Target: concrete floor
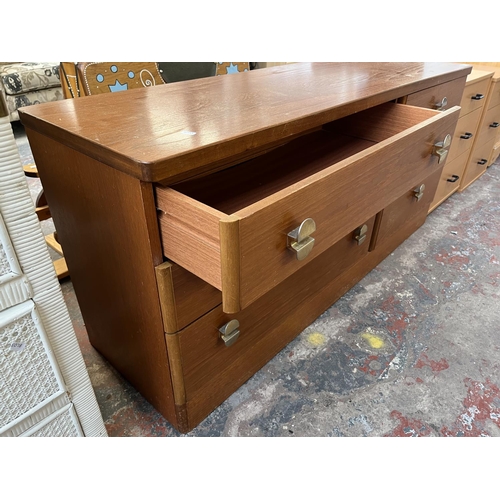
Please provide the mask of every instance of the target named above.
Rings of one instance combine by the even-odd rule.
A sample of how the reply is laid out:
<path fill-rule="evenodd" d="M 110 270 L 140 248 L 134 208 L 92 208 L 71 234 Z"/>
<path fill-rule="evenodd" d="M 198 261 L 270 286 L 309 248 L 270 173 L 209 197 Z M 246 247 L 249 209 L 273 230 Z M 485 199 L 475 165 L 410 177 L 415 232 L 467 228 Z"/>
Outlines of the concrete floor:
<path fill-rule="evenodd" d="M 455 194 L 429 216 L 425 225 L 303 332 L 187 436 L 500 436 L 500 162 L 496 162 L 483 176 L 464 192 Z M 89 343 L 71 281 L 67 278 L 61 285 L 97 398 L 110 436 L 179 436 L 178 432 L 108 365 Z M 13 126 L 24 165 L 31 161 L 29 146 L 21 126 Z M 39 181 L 29 179 L 34 197 L 39 189 Z M 46 232 L 52 231 L 49 221 L 42 225 Z"/>

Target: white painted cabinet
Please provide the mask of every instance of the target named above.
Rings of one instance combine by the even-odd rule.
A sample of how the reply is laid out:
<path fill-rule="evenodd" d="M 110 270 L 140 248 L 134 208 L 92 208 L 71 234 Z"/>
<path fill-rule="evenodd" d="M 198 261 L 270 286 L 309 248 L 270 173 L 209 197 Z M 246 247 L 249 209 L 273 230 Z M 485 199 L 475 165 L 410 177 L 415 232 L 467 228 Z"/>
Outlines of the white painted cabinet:
<path fill-rule="evenodd" d="M 106 430 L 62 294 L 29 191 L 8 117 L 0 117 L 0 437 L 27 436 L 107 436 Z"/>

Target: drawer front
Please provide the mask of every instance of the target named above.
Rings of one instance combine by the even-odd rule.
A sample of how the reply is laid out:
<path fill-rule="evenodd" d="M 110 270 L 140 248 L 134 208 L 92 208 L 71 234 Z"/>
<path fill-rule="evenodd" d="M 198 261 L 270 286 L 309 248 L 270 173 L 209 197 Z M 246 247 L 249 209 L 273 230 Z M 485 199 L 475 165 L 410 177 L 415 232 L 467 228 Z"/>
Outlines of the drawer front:
<path fill-rule="evenodd" d="M 418 225 L 423 224 L 427 216 L 430 205 L 435 195 L 439 180 L 443 169 L 441 168 L 420 181 L 414 188 L 421 188 L 423 185 L 425 189 L 421 192 L 422 196 L 418 199 L 415 189 L 409 190 L 383 210 L 379 216 L 378 227 L 371 248 L 372 250 L 382 245 L 399 233 L 401 229 L 411 224 L 410 221 L 419 221 Z"/>
<path fill-rule="evenodd" d="M 500 105 L 494 107 L 487 110 L 484 114 L 482 119 L 477 133 L 478 137 L 476 144 L 481 145 L 492 140 L 496 139 L 498 132 L 500 129 Z"/>
<path fill-rule="evenodd" d="M 458 107 L 441 113 L 402 105 L 389 104 L 359 113 L 333 124 L 349 136 L 360 137 L 374 145 L 324 169 L 290 186 L 232 214 L 221 213 L 169 188 L 157 188 L 157 200 L 160 211 L 160 225 L 165 256 L 221 290 L 224 311 L 230 313 L 236 312 L 246 307 L 329 248 L 347 233 L 354 230 L 439 167 L 437 157 L 432 154 L 434 144 L 442 140 L 448 134 L 453 134 L 460 111 Z M 289 234 L 307 219 L 314 219 L 317 228 L 310 237 L 315 239 L 311 253 L 303 260 L 298 260 L 296 255 L 290 248 Z"/>
<path fill-rule="evenodd" d="M 3 311 L 0 315 L 0 378 L 4 383 L 0 385 L 0 434 L 47 403 L 64 394 L 65 389 L 60 372 L 47 339 L 42 323 L 32 301 L 28 301 Z"/>
<path fill-rule="evenodd" d="M 489 166 L 496 162 L 500 155 L 500 143 L 498 143 L 493 147 L 489 162 L 488 163 Z"/>
<path fill-rule="evenodd" d="M 490 141 L 480 146 L 474 148 L 470 157 L 460 185 L 459 191 L 462 191 L 472 183 L 486 171 L 491 153 L 494 145 L 494 141 Z"/>
<path fill-rule="evenodd" d="M 433 210 L 442 203 L 450 196 L 459 189 L 461 180 L 469 157 L 469 151 L 467 151 L 452 161 L 447 161 L 441 174 L 434 199 L 431 203 L 430 210 L 431 212 Z"/>
<path fill-rule="evenodd" d="M 42 421 L 25 432 L 21 437 L 84 437 L 84 434 L 82 430 L 73 404 L 71 404 L 55 412 Z"/>
<path fill-rule="evenodd" d="M 174 263 L 167 261 L 156 267 L 156 274 L 165 333 L 175 333 L 220 304 L 222 300 L 221 292 L 196 276 Z"/>
<path fill-rule="evenodd" d="M 31 288 L 27 279 L 24 275 L 19 264 L 18 259 L 12 244 L 1 214 L 0 215 L 0 311 L 8 308 L 25 301 L 32 297 L 32 293 Z"/>
<path fill-rule="evenodd" d="M 475 138 L 481 117 L 482 109 L 479 109 L 459 118 L 457 125 L 449 151 L 447 162 L 450 162 L 471 148 Z"/>
<path fill-rule="evenodd" d="M 442 111 L 460 105 L 465 87 L 466 78 L 462 78 L 448 82 L 408 95 L 405 103 L 408 105 L 423 107 Z M 443 106 L 443 99 L 446 99 L 446 105 Z"/>
<path fill-rule="evenodd" d="M 490 94 L 488 102 L 488 109 L 495 107 L 500 105 L 500 79 L 499 81 L 493 82 L 492 83 L 490 89 Z"/>
<path fill-rule="evenodd" d="M 0 437 L 18 437 L 28 432 L 43 421 L 61 410 L 71 404 L 68 392 L 63 394 L 43 405 L 37 410 L 29 413 L 27 416 L 17 421 L 15 425 L 9 427 L 7 431 L 0 433 Z"/>
<path fill-rule="evenodd" d="M 174 379 L 178 381 L 177 405 L 186 404 L 190 428 L 196 425 L 275 355 L 336 300 L 346 291 L 339 289 L 337 297 L 330 293 L 317 297 L 319 293 L 339 276 L 345 274 L 367 255 L 375 218 L 366 222 L 367 228 L 366 239 L 359 245 L 353 233 L 346 234 L 339 242 L 240 313 L 230 316 L 224 313 L 221 305 L 177 334 L 167 335 L 167 342 Z M 219 328 L 232 319 L 239 321 L 240 334 L 236 342 L 228 347 L 221 338 Z"/>
<path fill-rule="evenodd" d="M 465 87 L 460 105 L 462 109 L 461 116 L 463 116 L 478 109 L 482 109 L 485 103 L 488 94 L 488 90 L 491 82 L 491 78 L 487 78 L 471 84 Z"/>

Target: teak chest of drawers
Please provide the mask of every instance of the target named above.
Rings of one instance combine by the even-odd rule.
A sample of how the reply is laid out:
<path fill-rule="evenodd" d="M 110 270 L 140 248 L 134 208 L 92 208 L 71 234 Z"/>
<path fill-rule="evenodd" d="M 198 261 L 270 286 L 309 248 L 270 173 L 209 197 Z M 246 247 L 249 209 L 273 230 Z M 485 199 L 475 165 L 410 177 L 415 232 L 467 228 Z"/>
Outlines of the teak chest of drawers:
<path fill-rule="evenodd" d="M 444 63 L 304 63 L 60 102 L 26 108 L 21 114 L 64 251 L 91 343 L 182 433 L 193 428 L 316 318 L 425 222 L 460 113 L 459 105 L 470 66 Z"/>

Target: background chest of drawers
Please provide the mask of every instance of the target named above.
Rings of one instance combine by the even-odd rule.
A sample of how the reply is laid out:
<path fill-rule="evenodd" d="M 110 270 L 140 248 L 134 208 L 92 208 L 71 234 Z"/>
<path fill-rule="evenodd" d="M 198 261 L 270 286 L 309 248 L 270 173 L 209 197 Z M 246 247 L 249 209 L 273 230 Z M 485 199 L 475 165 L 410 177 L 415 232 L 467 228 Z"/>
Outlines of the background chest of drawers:
<path fill-rule="evenodd" d="M 474 161 L 479 150 L 476 146 L 482 144 L 483 136 L 479 139 L 480 130 L 480 123 L 483 116 L 491 84 L 492 72 L 474 69 L 468 76 L 463 94 L 460 100 L 461 111 L 443 171 L 433 200 L 429 211 L 433 210 L 458 190 L 462 190 L 486 170 L 484 162 L 481 166 L 481 160 Z"/>
<path fill-rule="evenodd" d="M 470 66 L 442 63 L 328 63 L 290 65 L 124 93 L 103 95 L 24 109 L 21 113 L 92 344 L 181 432 L 192 429 L 299 333 L 424 223 L 442 172 L 445 136 L 453 134 L 460 114 L 460 102 Z M 445 90 L 450 105 L 445 110 L 432 109 Z"/>
<path fill-rule="evenodd" d="M 94 436 L 106 436 L 106 431 L 66 307 L 24 175 L 8 115 L 0 118 L 0 437 L 31 436 L 60 437 Z"/>
<path fill-rule="evenodd" d="M 493 161 L 493 154 L 495 146 L 498 141 L 500 126 L 500 69 L 490 66 L 478 65 L 474 64 L 474 71 L 484 71 L 492 73 L 488 90 L 485 96 L 483 109 L 476 135 L 468 162 L 460 186 L 459 192 L 464 190 L 485 172 L 487 168 Z"/>

